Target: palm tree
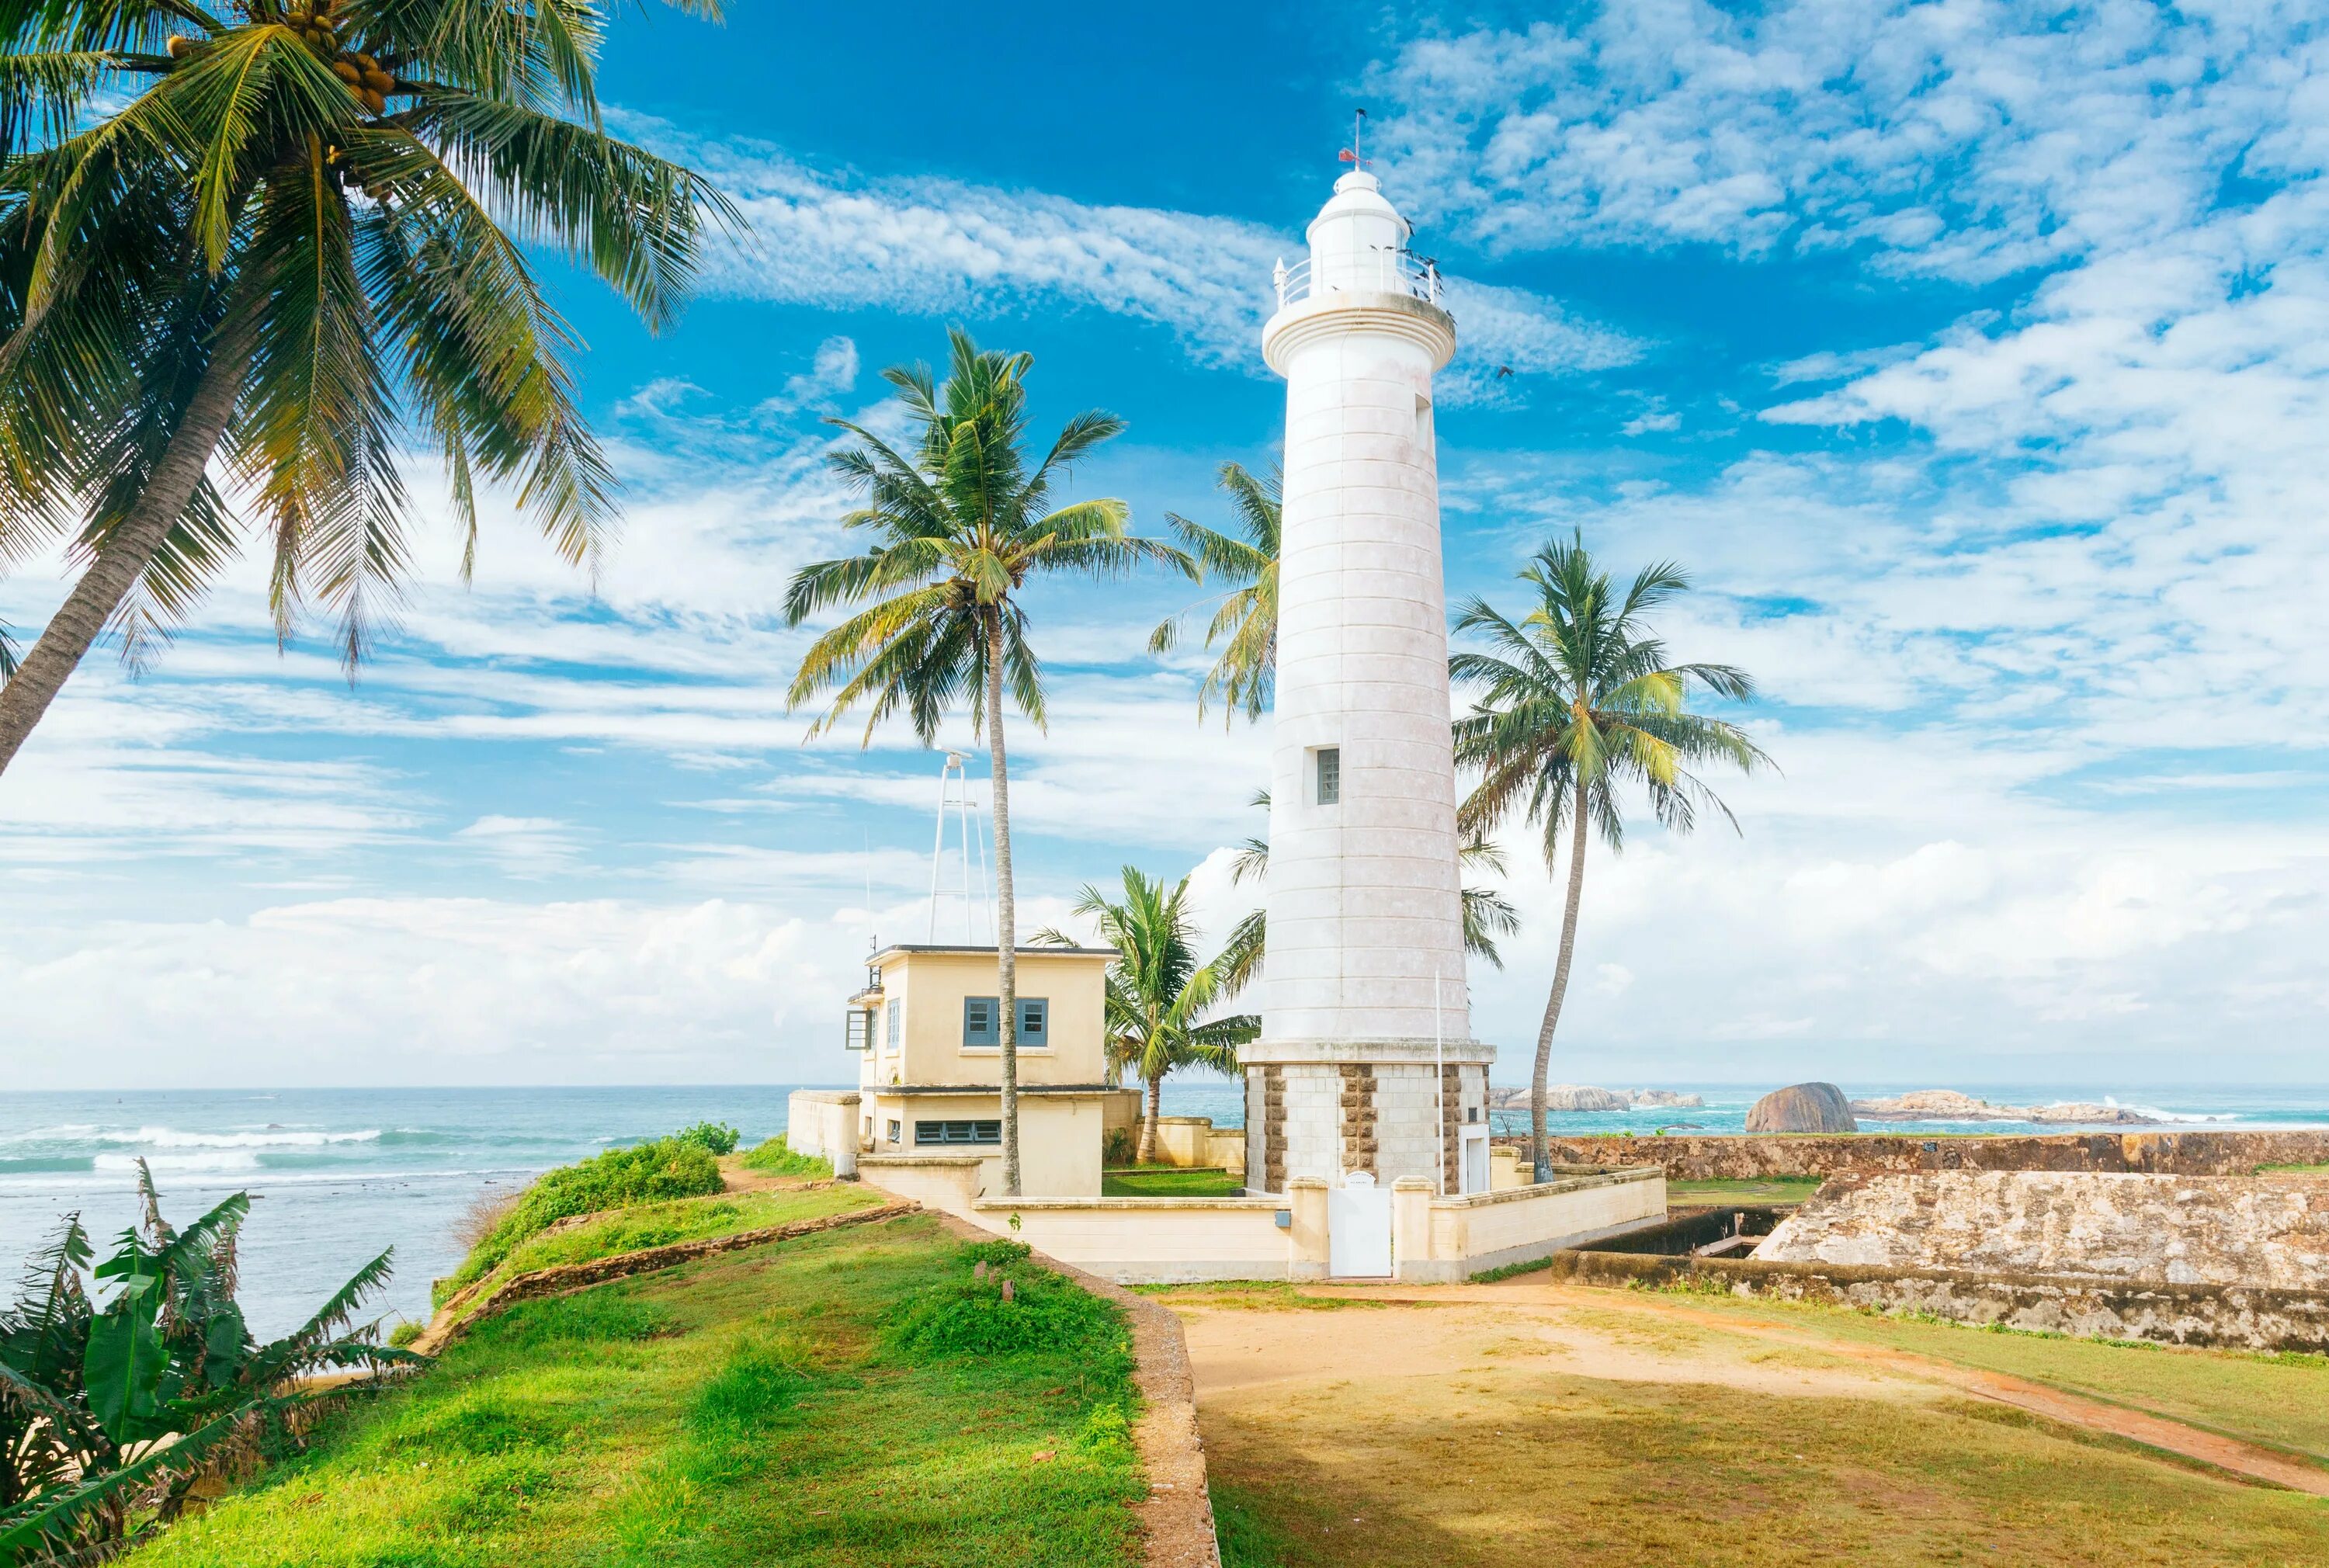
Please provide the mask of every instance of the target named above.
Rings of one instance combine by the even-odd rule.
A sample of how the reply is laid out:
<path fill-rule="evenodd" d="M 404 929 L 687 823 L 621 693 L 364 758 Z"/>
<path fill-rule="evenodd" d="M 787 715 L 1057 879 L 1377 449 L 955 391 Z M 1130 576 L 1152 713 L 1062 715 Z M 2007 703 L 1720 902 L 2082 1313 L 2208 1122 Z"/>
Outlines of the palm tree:
<path fill-rule="evenodd" d="M 981 352 L 965 332 L 954 330 L 948 381 L 936 387 L 925 364 L 886 370 L 919 433 L 904 454 L 861 426 L 835 418 L 861 445 L 832 455 L 833 466 L 865 500 L 842 524 L 873 536 L 863 553 L 805 566 L 788 585 L 784 613 L 794 626 L 831 606 L 871 604 L 820 636 L 806 653 L 787 695 L 794 709 L 827 691 L 831 702 L 809 732 L 816 736 L 861 702 L 867 706 L 865 746 L 881 722 L 903 708 L 919 738 L 929 745 L 948 709 L 966 697 L 974 730 L 983 730 L 990 748 L 995 853 L 1004 1151 L 1007 1195 L 1021 1194 L 1017 1106 L 1015 916 L 1004 707 L 1005 692 L 1040 728 L 1045 721 L 1042 671 L 1029 643 L 1022 589 L 1034 574 L 1068 572 L 1108 578 L 1154 562 L 1196 577 L 1196 562 L 1174 547 L 1127 534 L 1127 504 L 1108 498 L 1051 508 L 1054 492 L 1077 461 L 1124 428 L 1116 417 L 1092 410 L 1070 419 L 1042 459 L 1031 467 L 1022 448 L 1026 425 L 1024 381 L 1032 356 Z"/>
<path fill-rule="evenodd" d="M 1197 962 L 1197 934 L 1188 908 L 1189 877 L 1170 888 L 1127 865 L 1124 869 L 1122 902 L 1110 901 L 1089 884 L 1083 888 L 1072 912 L 1097 921 L 1103 940 L 1118 950 L 1107 974 L 1105 1012 L 1111 1064 L 1133 1066 L 1146 1085 L 1146 1113 L 1136 1161 L 1151 1164 L 1155 1160 L 1163 1081 L 1174 1069 L 1202 1065 L 1227 1073 L 1237 1070 L 1236 1047 L 1258 1036 L 1260 1019 L 1252 1014 L 1208 1019 L 1203 1015 L 1232 991 L 1224 976 L 1236 961 L 1235 944 L 1208 963 Z M 1048 928 L 1035 939 L 1050 945 L 1074 945 L 1073 939 Z"/>
<path fill-rule="evenodd" d="M 1206 647 L 1226 637 L 1225 647 L 1199 690 L 1200 720 L 1215 697 L 1224 702 L 1224 719 L 1240 709 L 1250 721 L 1268 709 L 1274 688 L 1282 476 L 1277 465 L 1260 478 L 1232 461 L 1220 465 L 1218 483 L 1229 494 L 1246 538 L 1240 540 L 1168 512 L 1167 521 L 1209 575 L 1218 575 L 1231 584 L 1206 631 Z M 1149 652 L 1162 654 L 1176 645 L 1188 610 L 1160 624 L 1150 636 Z"/>
<path fill-rule="evenodd" d="M 103 629 L 117 626 L 134 662 L 179 619 L 240 542 L 212 468 L 249 500 L 271 552 L 270 602 L 284 638 L 311 599 L 336 612 L 338 646 L 352 672 L 409 565 L 401 446 L 415 435 L 438 453 L 473 551 L 477 478 L 516 483 L 520 506 L 570 562 L 595 560 L 615 510 L 609 470 L 574 404 L 567 353 L 578 342 L 540 290 L 523 248 L 548 244 L 599 274 L 656 330 L 673 321 L 692 283 L 704 226 L 733 223 L 733 209 L 693 173 L 605 135 L 593 83 L 606 19 L 596 0 L 235 0 L 214 15 L 195 0 L 42 0 L 0 12 L 0 567 L 66 541 L 83 568 L 69 596 L 0 691 L 0 770 L 5 768 Z M 714 0 L 675 0 L 710 16 Z"/>
<path fill-rule="evenodd" d="M 1589 824 L 1615 853 L 1623 847 L 1622 793 L 1638 784 L 1658 822 L 1677 833 L 1693 828 L 1702 807 L 1711 809 L 1737 829 L 1736 818 L 1692 768 L 1709 763 L 1729 764 L 1749 774 L 1771 761 L 1737 726 L 1685 707 L 1694 689 L 1738 702 L 1752 699 L 1752 680 L 1734 666 L 1701 663 L 1673 664 L 1644 618 L 1691 585 L 1679 567 L 1663 562 L 1643 569 L 1621 596 L 1579 540 L 1545 545 L 1518 576 L 1535 590 L 1537 602 L 1517 624 L 1476 596 L 1459 613 L 1457 631 L 1484 636 L 1490 651 L 1451 654 L 1451 679 L 1479 690 L 1478 700 L 1455 726 L 1456 759 L 1481 777 L 1458 812 L 1465 831 L 1486 836 L 1516 809 L 1540 828 L 1548 870 L 1554 868 L 1564 827 L 1570 834 L 1567 894 L 1556 966 L 1537 1041 L 1532 1087 L 1532 1151 L 1535 1180 L 1550 1180 L 1545 1101 L 1551 1048 L 1570 972 Z"/>
<path fill-rule="evenodd" d="M 1462 889 L 1463 936 L 1467 952 L 1501 970 L 1504 966 L 1495 937 L 1516 934 L 1521 925 L 1517 909 L 1491 887 L 1466 887 Z M 1231 962 L 1225 976 L 1232 995 L 1250 982 L 1259 972 L 1266 943 L 1266 915 L 1256 909 L 1234 926 L 1226 956 Z M 1500 848 L 1481 834 L 1467 832 L 1458 850 L 1464 866 L 1487 869 L 1500 876 L 1508 874 L 1508 864 Z M 1244 840 L 1231 864 L 1233 885 L 1266 877 L 1270 851 L 1266 838 L 1250 837 Z M 1250 803 L 1266 811 L 1270 806 L 1270 792 L 1259 791 Z"/>

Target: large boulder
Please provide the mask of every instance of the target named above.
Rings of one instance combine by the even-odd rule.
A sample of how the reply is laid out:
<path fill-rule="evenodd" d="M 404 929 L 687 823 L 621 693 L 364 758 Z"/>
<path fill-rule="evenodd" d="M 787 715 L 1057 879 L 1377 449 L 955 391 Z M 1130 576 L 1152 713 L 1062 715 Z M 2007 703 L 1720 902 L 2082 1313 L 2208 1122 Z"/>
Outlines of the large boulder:
<path fill-rule="evenodd" d="M 1746 1120 L 1746 1131 L 1764 1133 L 1848 1133 L 1859 1131 L 1848 1099 L 1834 1084 L 1814 1082 L 1792 1085 L 1764 1095 L 1749 1109 Z"/>

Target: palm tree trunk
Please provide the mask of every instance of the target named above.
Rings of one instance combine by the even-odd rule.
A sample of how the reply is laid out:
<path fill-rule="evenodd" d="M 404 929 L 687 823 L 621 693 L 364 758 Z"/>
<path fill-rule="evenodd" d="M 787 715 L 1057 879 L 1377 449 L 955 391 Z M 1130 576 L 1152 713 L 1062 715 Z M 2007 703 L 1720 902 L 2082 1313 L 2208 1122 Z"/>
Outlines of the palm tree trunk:
<path fill-rule="evenodd" d="M 11 679 L 0 687 L 0 774 L 5 770 L 62 687 L 129 593 L 187 506 L 227 428 L 251 358 L 248 329 L 232 323 L 222 328 L 208 364 L 140 497 L 108 538 Z"/>
<path fill-rule="evenodd" d="M 1570 973 L 1588 840 L 1587 793 L 1580 780 L 1572 804 L 1573 826 L 1570 864 L 1563 920 L 1555 972 L 1537 1043 L 1532 1085 L 1532 1156 L 1533 1180 L 1541 1183 L 1551 1180 L 1546 1120 L 1546 1104 L 1551 1049 Z"/>
<path fill-rule="evenodd" d="M 1015 907 L 1009 821 L 1006 748 L 1004 736 L 1003 670 L 1004 642 L 1000 609 L 988 611 L 985 717 L 990 744 L 997 893 L 996 925 L 1000 1012 L 1001 1103 L 1005 1197 L 1022 1196 L 1016 1051 L 1015 967 Z"/>
<path fill-rule="evenodd" d="M 1157 1156 L 1162 1076 L 1160 1072 L 1147 1079 L 1146 1113 L 1141 1141 L 1136 1158 L 1136 1164 L 1155 1164 Z"/>

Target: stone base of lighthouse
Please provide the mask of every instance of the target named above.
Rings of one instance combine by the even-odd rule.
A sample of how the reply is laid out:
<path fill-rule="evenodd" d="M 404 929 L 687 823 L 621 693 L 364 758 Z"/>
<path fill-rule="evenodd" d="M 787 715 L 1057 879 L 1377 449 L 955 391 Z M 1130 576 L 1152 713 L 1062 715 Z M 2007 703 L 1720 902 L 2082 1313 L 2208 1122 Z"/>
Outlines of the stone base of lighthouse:
<path fill-rule="evenodd" d="M 1421 1177 L 1449 1194 L 1463 1190 L 1459 1167 L 1463 1128 L 1485 1124 L 1491 1046 L 1470 1040 L 1445 1044 L 1426 1039 L 1364 1041 L 1260 1040 L 1245 1045 L 1247 1182 L 1249 1191 L 1283 1194 L 1287 1179 L 1307 1176 L 1338 1187 L 1346 1174 L 1363 1170 L 1387 1189 L 1400 1177 Z"/>

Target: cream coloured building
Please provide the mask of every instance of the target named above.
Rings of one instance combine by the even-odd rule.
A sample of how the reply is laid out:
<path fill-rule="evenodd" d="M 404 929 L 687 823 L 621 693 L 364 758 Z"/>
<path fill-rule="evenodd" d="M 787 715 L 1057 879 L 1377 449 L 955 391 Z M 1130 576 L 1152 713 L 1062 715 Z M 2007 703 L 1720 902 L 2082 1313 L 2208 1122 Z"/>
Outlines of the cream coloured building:
<path fill-rule="evenodd" d="M 848 1045 L 860 1055 L 856 1138 L 859 1163 L 978 1160 L 982 1191 L 1002 1192 L 1000 1008 L 997 954 L 994 946 L 894 945 L 868 959 L 868 984 L 849 1000 Z M 1022 947 L 1017 953 L 1019 1105 L 1023 1193 L 1031 1196 L 1097 1196 L 1100 1190 L 1104 1137 L 1112 1110 L 1128 1093 L 1109 1084 L 1105 1046 L 1104 981 L 1113 948 Z"/>

